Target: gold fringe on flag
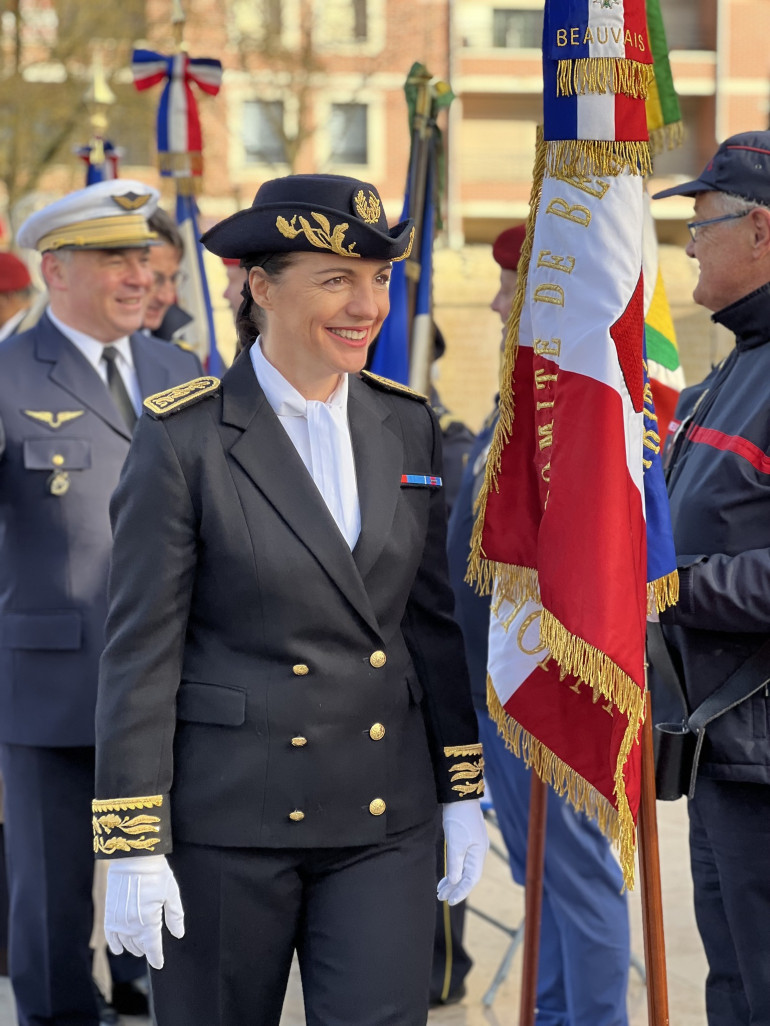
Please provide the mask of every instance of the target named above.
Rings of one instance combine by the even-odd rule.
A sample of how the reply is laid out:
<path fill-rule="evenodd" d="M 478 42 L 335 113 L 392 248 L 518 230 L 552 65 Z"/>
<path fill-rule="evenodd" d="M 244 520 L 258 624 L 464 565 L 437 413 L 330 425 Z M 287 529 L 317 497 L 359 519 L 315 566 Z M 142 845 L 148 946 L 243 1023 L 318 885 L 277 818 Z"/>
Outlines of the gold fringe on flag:
<path fill-rule="evenodd" d="M 559 60 L 557 64 L 557 96 L 582 95 L 586 93 L 620 93 L 633 98 L 646 99 L 654 76 L 653 66 L 622 58 L 598 57 L 600 58 L 580 58 L 572 60 Z"/>
<path fill-rule="evenodd" d="M 647 584 L 647 615 L 661 611 L 676 604 L 679 598 L 679 581 L 678 572 L 675 570 L 664 576 Z"/>
<path fill-rule="evenodd" d="M 652 171 L 652 161 L 649 143 L 645 141 L 570 140 L 549 141 L 546 164 L 546 173 L 549 177 L 578 176 L 617 176 L 627 170 L 634 175 L 649 175 Z"/>
<path fill-rule="evenodd" d="M 158 153 L 158 165 L 161 172 L 168 175 L 179 175 L 201 176 L 203 167 L 203 157 L 201 152 L 197 151 L 183 152 L 167 151 Z"/>
<path fill-rule="evenodd" d="M 544 140 L 542 126 L 538 126 L 529 211 L 526 224 L 526 231 L 521 250 L 516 291 L 508 320 L 500 382 L 499 416 L 487 460 L 484 481 L 475 505 L 476 513 L 465 580 L 470 584 L 475 584 L 480 594 L 490 594 L 496 573 L 509 569 L 506 564 L 489 563 L 482 547 L 482 536 L 488 498 L 491 489 L 497 490 L 497 481 L 501 466 L 503 449 L 510 439 L 515 414 L 514 373 L 518 352 L 519 326 L 525 299 L 529 265 L 532 250 L 536 218 L 545 174 L 547 146 Z"/>
<path fill-rule="evenodd" d="M 573 634 L 548 610 L 543 608 L 540 625 L 540 637 L 561 669 L 577 677 L 613 703 L 623 713 L 633 719 L 641 717 L 643 709 L 643 696 L 639 685 L 606 654 L 589 643 Z"/>
<path fill-rule="evenodd" d="M 485 589 L 479 588 L 480 594 L 491 594 L 494 588 L 494 600 L 492 606 L 493 613 L 497 615 L 503 602 L 507 602 L 516 608 L 522 603 L 530 600 L 541 603 L 538 573 L 536 569 L 508 564 L 485 561 L 482 568 L 482 575 L 489 574 Z"/>
<path fill-rule="evenodd" d="M 683 144 L 685 134 L 684 125 L 680 120 L 660 127 L 650 132 L 650 150 L 653 155 L 663 152 L 672 150 Z"/>
<path fill-rule="evenodd" d="M 561 796 L 565 796 L 576 811 L 584 813 L 594 820 L 605 837 L 617 846 L 625 884 L 631 890 L 634 885 L 636 831 L 623 786 L 622 797 L 617 792 L 617 773 L 615 786 L 618 809 L 573 769 L 556 756 L 554 752 L 535 738 L 505 711 L 489 676 L 487 682 L 487 700 L 488 712 L 509 751 L 524 761 L 546 785 L 550 786 Z M 619 763 L 622 782 L 622 771 L 630 746 Z"/>

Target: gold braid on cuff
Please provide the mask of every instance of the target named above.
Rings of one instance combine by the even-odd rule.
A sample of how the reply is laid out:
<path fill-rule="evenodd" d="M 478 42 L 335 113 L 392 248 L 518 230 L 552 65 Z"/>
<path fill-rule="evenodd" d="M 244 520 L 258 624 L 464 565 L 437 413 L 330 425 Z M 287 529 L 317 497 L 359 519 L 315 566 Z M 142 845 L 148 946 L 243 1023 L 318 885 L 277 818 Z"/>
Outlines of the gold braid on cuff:
<path fill-rule="evenodd" d="M 161 841 L 162 820 L 160 815 L 143 813 L 139 810 L 156 808 L 161 809 L 163 805 L 163 795 L 156 795 L 132 798 L 96 799 L 92 802 L 92 821 L 94 836 L 94 853 L 104 855 L 129 854 L 142 851 L 152 852 Z"/>
<path fill-rule="evenodd" d="M 481 797 L 484 792 L 483 770 L 484 764 L 482 745 L 478 743 L 470 745 L 444 747 L 444 755 L 449 761 L 448 771 L 453 791 L 458 792 L 462 798 Z"/>

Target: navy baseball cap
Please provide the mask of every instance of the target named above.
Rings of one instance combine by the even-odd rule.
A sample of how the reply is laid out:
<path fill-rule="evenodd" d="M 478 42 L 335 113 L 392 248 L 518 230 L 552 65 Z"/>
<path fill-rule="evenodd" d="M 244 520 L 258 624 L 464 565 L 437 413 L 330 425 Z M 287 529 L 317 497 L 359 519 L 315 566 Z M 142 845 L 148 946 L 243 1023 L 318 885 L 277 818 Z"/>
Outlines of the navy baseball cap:
<path fill-rule="evenodd" d="M 770 131 L 757 131 L 734 135 L 723 142 L 697 179 L 657 192 L 652 198 L 657 199 L 675 195 L 694 196 L 702 192 L 715 191 L 726 192 L 756 203 L 770 206 Z"/>

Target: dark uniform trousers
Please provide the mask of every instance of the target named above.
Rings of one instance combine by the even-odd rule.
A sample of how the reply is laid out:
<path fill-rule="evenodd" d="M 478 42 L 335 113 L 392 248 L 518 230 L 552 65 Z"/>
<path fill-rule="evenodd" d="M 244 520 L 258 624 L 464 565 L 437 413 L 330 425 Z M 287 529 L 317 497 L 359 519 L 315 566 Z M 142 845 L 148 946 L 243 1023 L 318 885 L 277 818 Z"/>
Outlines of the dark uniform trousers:
<path fill-rule="evenodd" d="M 195 1021 L 217 1026 L 278 1026 L 295 947 L 298 955 L 308 1026 L 424 1026 L 427 1019 L 433 907 L 435 900 L 434 855 L 437 820 L 428 823 L 405 830 L 376 845 L 323 849 L 272 849 L 220 848 L 178 843 L 168 859 L 179 882 L 183 907 L 188 894 L 196 894 L 195 916 L 187 916 L 185 937 L 179 941 L 164 931 L 164 968 L 151 972 L 153 1000 L 158 1020 L 165 1026 L 186 1026 Z M 198 968 L 203 963 L 211 969 L 203 975 Z"/>
<path fill-rule="evenodd" d="M 0 347 L 0 760 L 5 786 L 5 845 L 10 892 L 9 967 L 20 1026 L 99 1026 L 91 969 L 93 850 L 90 809 L 94 783 L 94 713 L 99 656 L 103 646 L 108 566 L 111 544 L 108 504 L 130 444 L 131 431 L 119 413 L 103 381 L 81 353 L 45 316 L 30 332 L 6 340 Z M 141 394 L 156 393 L 199 372 L 199 363 L 192 354 L 139 334 L 130 337 Z M 110 964 L 118 979 L 134 978 L 144 971 L 144 962 L 127 955 Z"/>

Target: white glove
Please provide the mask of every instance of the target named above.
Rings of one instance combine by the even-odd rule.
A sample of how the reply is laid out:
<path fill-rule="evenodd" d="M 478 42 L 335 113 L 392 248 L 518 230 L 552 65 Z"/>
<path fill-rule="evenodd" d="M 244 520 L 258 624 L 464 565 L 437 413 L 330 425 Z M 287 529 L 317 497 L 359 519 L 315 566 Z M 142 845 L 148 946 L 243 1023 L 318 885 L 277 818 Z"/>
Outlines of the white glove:
<path fill-rule="evenodd" d="M 465 899 L 481 878 L 484 861 L 489 845 L 489 841 L 479 798 L 443 804 L 443 827 L 446 845 L 446 876 L 439 881 L 436 895 L 440 901 L 447 901 L 449 905 L 454 905 Z"/>
<path fill-rule="evenodd" d="M 163 915 L 168 929 L 173 936 L 180 938 L 184 935 L 184 916 L 178 886 L 164 854 L 119 858 L 110 863 L 108 870 L 105 909 L 105 932 L 109 949 L 116 955 L 125 950 L 137 956 L 146 956 L 148 962 L 154 969 L 161 969 L 164 965 L 161 930 Z"/>

